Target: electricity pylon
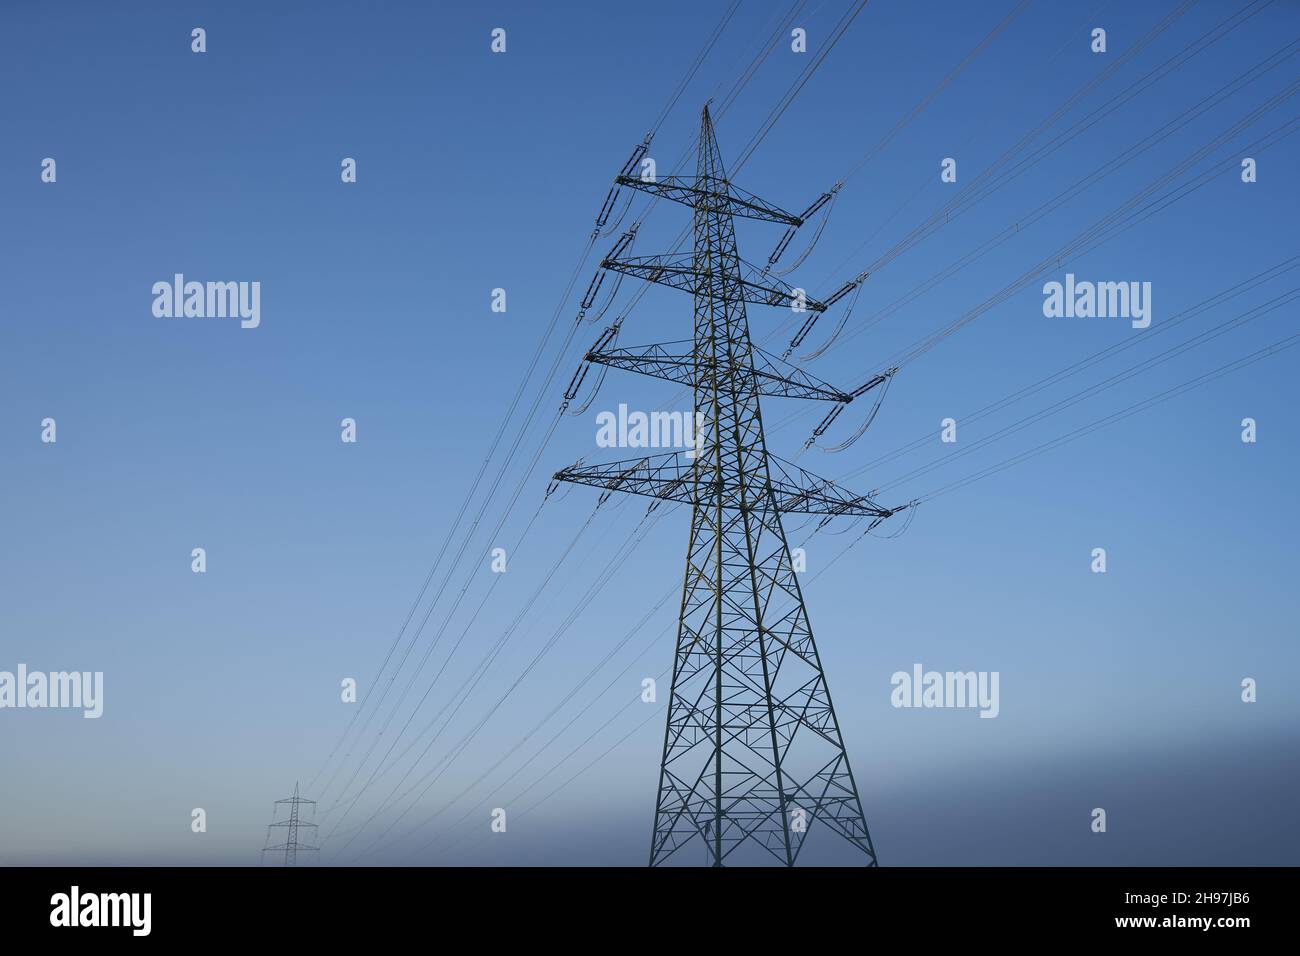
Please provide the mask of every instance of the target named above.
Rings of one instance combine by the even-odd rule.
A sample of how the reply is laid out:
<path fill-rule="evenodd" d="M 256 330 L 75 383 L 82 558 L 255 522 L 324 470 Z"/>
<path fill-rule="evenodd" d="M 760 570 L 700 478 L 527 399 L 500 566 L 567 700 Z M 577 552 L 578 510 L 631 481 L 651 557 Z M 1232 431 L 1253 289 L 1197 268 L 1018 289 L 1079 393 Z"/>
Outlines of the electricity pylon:
<path fill-rule="evenodd" d="M 604 268 L 687 291 L 695 298 L 693 342 L 607 350 L 610 336 L 603 336 L 586 360 L 692 386 L 699 444 L 692 450 L 594 466 L 576 465 L 556 473 L 556 479 L 691 504 L 691 531 L 649 864 L 660 865 L 691 844 L 702 845 L 711 865 L 771 859 L 793 866 L 810 832 L 818 827 L 847 841 L 856 859 L 875 866 L 876 857 L 809 622 L 781 519 L 782 513 L 858 516 L 880 521 L 895 512 L 769 455 L 765 446 L 759 396 L 787 396 L 845 404 L 884 381 L 883 375 L 848 394 L 751 345 L 745 303 L 826 309 L 764 271 L 744 264 L 738 255 L 733 216 L 798 226 L 803 220 L 733 186 L 726 177 L 707 104 L 702 113 L 696 176 L 644 180 L 624 174 L 617 183 L 693 207 L 693 252 L 680 255 L 621 257 L 623 242 L 600 264 Z"/>
<path fill-rule="evenodd" d="M 314 830 L 318 827 L 315 823 L 303 822 L 300 808 L 304 806 L 315 807 L 316 801 L 304 799 L 299 796 L 299 787 L 296 782 L 292 797 L 276 801 L 276 817 L 282 804 L 289 807 L 289 817 L 285 820 L 276 820 L 268 826 L 267 844 L 262 853 L 283 853 L 283 866 L 296 866 L 298 852 L 317 852 L 320 848 L 300 842 L 299 836 L 302 829 Z M 285 829 L 285 841 L 271 846 L 271 840 L 277 829 Z"/>

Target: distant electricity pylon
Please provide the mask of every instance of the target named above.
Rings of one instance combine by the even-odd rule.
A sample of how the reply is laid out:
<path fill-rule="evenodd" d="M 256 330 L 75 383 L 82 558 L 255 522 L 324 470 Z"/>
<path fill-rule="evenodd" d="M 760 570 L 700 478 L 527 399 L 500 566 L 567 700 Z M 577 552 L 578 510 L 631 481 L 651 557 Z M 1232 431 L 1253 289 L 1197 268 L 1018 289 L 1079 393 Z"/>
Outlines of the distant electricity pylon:
<path fill-rule="evenodd" d="M 283 854 L 283 866 L 296 866 L 299 852 L 318 852 L 320 848 L 300 842 L 300 830 L 305 829 L 314 831 L 317 827 L 315 823 L 303 822 L 301 808 L 305 806 L 311 807 L 313 815 L 316 801 L 304 799 L 299 796 L 299 787 L 296 782 L 292 797 L 276 801 L 275 817 L 279 816 L 280 805 L 287 805 L 289 813 L 288 818 L 284 820 L 275 819 L 268 827 L 267 845 L 262 852 L 264 861 L 266 853 Z M 278 828 L 284 830 L 284 842 L 272 845 L 272 838 L 277 835 Z"/>
<path fill-rule="evenodd" d="M 877 862 L 780 518 L 783 513 L 868 517 L 875 523 L 897 513 L 767 454 L 758 396 L 786 396 L 845 404 L 888 379 L 881 374 L 852 393 L 843 392 L 751 345 L 745 303 L 793 307 L 819 313 L 827 308 L 738 256 L 733 216 L 799 227 L 804 217 L 792 215 L 732 185 L 726 177 L 707 104 L 702 113 L 696 177 L 672 176 L 650 181 L 624 174 L 615 181 L 694 208 L 692 253 L 620 258 L 628 243 L 621 240 L 601 267 L 690 292 L 694 299 L 694 341 L 609 349 L 613 336 L 606 333 L 585 358 L 590 363 L 626 369 L 693 387 L 698 446 L 693 450 L 593 466 L 578 464 L 557 473 L 555 479 L 691 504 L 693 515 L 649 864 L 661 865 L 690 844 L 702 845 L 711 865 L 770 860 L 793 866 L 814 827 L 843 839 L 868 866 Z"/>

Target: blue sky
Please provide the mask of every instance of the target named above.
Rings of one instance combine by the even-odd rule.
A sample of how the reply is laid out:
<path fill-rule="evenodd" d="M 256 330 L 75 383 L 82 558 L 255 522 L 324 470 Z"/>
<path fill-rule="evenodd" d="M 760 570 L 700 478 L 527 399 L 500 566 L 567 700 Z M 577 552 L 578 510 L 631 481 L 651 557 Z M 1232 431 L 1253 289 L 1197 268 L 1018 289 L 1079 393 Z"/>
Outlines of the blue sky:
<path fill-rule="evenodd" d="M 643 540 L 619 563 L 647 502 L 610 499 L 548 579 L 598 499 L 585 487 L 553 495 L 516 549 L 557 468 L 636 455 L 594 445 L 599 410 L 687 408 L 676 387 L 611 371 L 586 415 L 564 417 L 544 444 L 566 383 L 602 325 L 583 325 L 563 349 L 578 302 L 561 298 L 612 177 L 655 120 L 727 6 L 666 1 L 655 12 L 603 4 L 133 4 L 109 17 L 94 3 L 4 5 L 0 63 L 7 86 L 0 174 L 6 293 L 0 362 L 0 440 L 3 444 L 0 669 L 104 671 L 105 713 L 0 710 L 0 862 L 255 864 L 274 802 L 300 780 L 328 811 L 371 741 L 319 772 L 351 716 L 338 682 L 354 676 L 365 694 L 435 558 L 452 574 L 392 693 L 443 631 L 378 750 L 382 754 L 443 662 L 446 667 L 397 747 L 417 746 L 367 790 L 321 854 L 330 863 L 643 863 L 662 743 L 662 706 L 637 701 L 641 680 L 669 668 L 688 515 L 660 508 Z M 821 533 L 809 541 L 806 601 L 882 864 L 1295 863 L 1296 733 L 1296 353 L 1286 351 L 924 505 L 896 540 Z M 1295 334 L 1295 306 L 1281 307 L 922 477 L 902 475 L 1298 286 L 1296 269 L 967 428 L 962 417 L 1099 350 L 1152 332 L 1184 310 L 1295 255 L 1296 138 L 1258 152 L 1258 182 L 1240 181 L 1242 150 L 1294 117 L 1287 98 L 1168 186 L 1218 168 L 1196 191 L 1011 295 L 899 372 L 868 435 L 843 453 L 807 452 L 799 464 L 834 479 L 929 433 L 933 442 L 846 482 L 898 505 Z M 1294 5 L 1274 2 L 869 278 L 843 338 L 807 371 L 854 387 L 898 353 L 986 300 L 1295 81 L 1294 55 L 901 308 L 890 305 L 1289 43 L 1300 25 Z M 878 259 L 1177 8 L 1175 4 L 1038 2 L 1022 11 L 958 77 L 846 182 L 818 246 L 789 281 L 823 297 Z M 848 173 L 1014 6 L 871 0 L 734 179 L 767 200 L 797 211 Z M 691 145 L 704 99 L 722 97 L 790 7 L 744 2 L 657 133 L 651 152 L 664 174 Z M 724 161 L 737 157 L 850 5 L 826 2 L 800 8 L 808 54 L 777 45 L 717 124 Z M 1037 147 L 1124 91 L 1244 5 L 1204 2 L 1193 6 L 1032 142 Z M 935 670 L 999 671 L 1001 714 L 891 708 L 889 676 L 918 662 Z M 260 281 L 262 324 L 154 317 L 150 287 L 180 271 L 191 279 Z M 1082 279 L 1152 283 L 1152 329 L 1121 320 L 1045 318 L 1041 285 L 1072 271 Z M 521 443 L 460 562 L 451 527 L 540 342 L 545 345 L 503 444 Z M 632 345 L 689 337 L 690 304 L 681 292 L 652 289 L 627 318 L 621 342 Z M 769 450 L 791 459 L 825 409 L 766 402 Z M 668 251 L 690 213 L 665 202 L 645 221 L 635 252 Z M 439 739 L 421 732 L 504 634 L 509 638 Z M 798 322 L 756 305 L 748 315 L 755 340 L 779 354 Z M 775 226 L 740 224 L 741 256 L 761 264 L 780 235 Z M 669 598 L 571 701 L 567 694 L 667 594 Z M 427 743 L 411 799 L 382 802 Z M 419 800 L 430 770 L 492 713 Z M 854 405 L 826 439 L 848 436 L 864 414 Z M 552 637 L 556 640 L 499 708 L 491 709 Z M 488 832 L 489 810 L 511 812 L 507 835 Z M 491 547 L 510 549 L 507 574 L 490 573 Z M 1089 833 L 1089 812 L 1106 807 L 1110 831 Z M 958 444 L 939 443 L 945 417 L 958 420 Z M 1258 703 L 1239 701 L 1242 678 L 1258 680 Z M 957 159 L 958 183 L 939 182 L 944 157 Z M 1107 53 L 1090 52 L 1092 27 L 1107 29 Z M 507 30 L 507 53 L 489 52 L 492 28 Z M 358 182 L 340 182 L 342 158 L 357 159 Z M 40 442 L 43 418 L 57 419 L 58 443 Z M 193 27 L 207 29 L 207 53 L 190 52 Z M 190 573 L 194 547 L 207 549 L 208 572 Z M 1089 571 L 1095 547 L 1107 549 L 1107 574 Z M 344 417 L 357 420 L 358 442 L 339 441 Z M 1258 442 L 1240 441 L 1243 417 L 1257 420 Z M 57 183 L 40 181 L 43 158 L 57 159 Z M 190 832 L 194 807 L 207 810 L 207 833 Z M 507 289 L 507 312 L 490 311 L 492 289 Z M 466 525 L 490 491 L 475 487 Z M 835 310 L 808 341 L 825 342 Z M 521 497 L 493 534 L 519 481 Z M 323 837 L 344 810 L 321 815 Z"/>

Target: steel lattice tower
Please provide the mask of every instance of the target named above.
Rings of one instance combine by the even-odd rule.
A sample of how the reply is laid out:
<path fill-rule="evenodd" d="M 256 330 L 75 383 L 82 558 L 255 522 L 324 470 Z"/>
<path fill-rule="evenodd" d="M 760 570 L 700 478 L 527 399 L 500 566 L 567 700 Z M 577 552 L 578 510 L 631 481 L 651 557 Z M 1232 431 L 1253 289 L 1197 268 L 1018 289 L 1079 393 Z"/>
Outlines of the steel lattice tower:
<path fill-rule="evenodd" d="M 300 842 L 300 831 L 304 829 L 313 830 L 317 829 L 317 824 L 303 821 L 301 810 L 303 806 L 315 807 L 315 801 L 299 797 L 299 787 L 296 782 L 292 797 L 276 801 L 277 813 L 280 805 L 287 805 L 289 809 L 289 817 L 282 821 L 277 820 L 268 826 L 267 846 L 263 849 L 263 853 L 283 853 L 283 866 L 296 866 L 298 852 L 317 852 L 320 848 Z M 277 829 L 285 829 L 285 839 L 283 843 L 271 845 L 271 838 Z"/>
<path fill-rule="evenodd" d="M 738 256 L 733 216 L 799 226 L 802 220 L 732 185 L 727 178 L 707 105 L 702 112 L 696 177 L 666 177 L 650 183 L 625 174 L 616 181 L 693 207 L 693 252 L 683 255 L 619 258 L 622 241 L 601 267 L 692 292 L 694 300 L 694 340 L 635 348 L 603 349 L 612 336 L 602 336 L 586 361 L 640 372 L 693 386 L 698 446 L 695 450 L 595 466 L 576 465 L 555 475 L 564 480 L 692 504 L 691 529 L 649 864 L 665 863 L 693 843 L 713 865 L 766 859 L 793 866 L 810 832 L 819 827 L 843 839 L 868 866 L 877 862 L 781 521 L 784 512 L 871 517 L 878 521 L 895 513 L 767 454 L 759 397 L 769 395 L 847 403 L 884 379 L 874 380 L 851 394 L 840 391 L 751 345 L 745 303 L 826 309 Z"/>

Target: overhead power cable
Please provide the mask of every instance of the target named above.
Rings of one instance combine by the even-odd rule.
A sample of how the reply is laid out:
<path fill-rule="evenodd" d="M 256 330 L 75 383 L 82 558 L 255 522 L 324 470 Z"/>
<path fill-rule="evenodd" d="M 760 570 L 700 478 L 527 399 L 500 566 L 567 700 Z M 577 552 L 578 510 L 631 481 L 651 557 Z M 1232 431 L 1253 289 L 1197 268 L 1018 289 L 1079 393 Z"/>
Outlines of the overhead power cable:
<path fill-rule="evenodd" d="M 1300 333 L 1295 333 L 1233 361 L 1190 379 L 1121 410 L 1093 421 L 1008 459 L 918 496 L 918 502 L 926 502 L 1002 471 L 1115 423 L 1124 421 L 1139 413 L 1224 376 L 1300 344 Z"/>
<path fill-rule="evenodd" d="M 1293 255 L 1275 265 L 1207 298 L 1155 325 L 1138 336 L 1129 336 L 1084 357 L 971 413 L 954 417 L 965 424 L 972 424 L 1046 389 L 1131 348 L 1141 346 L 1218 306 L 1300 267 L 1300 255 Z M 915 450 L 932 445 L 934 438 L 933 430 L 850 471 L 837 480 L 849 481 Z"/>
<path fill-rule="evenodd" d="M 550 439 L 559 420 L 558 415 L 556 420 L 552 425 L 533 460 L 532 464 L 525 472 L 516 491 L 510 507 L 508 507 L 500 522 L 498 522 L 498 531 L 508 516 L 513 505 L 513 501 L 517 500 L 519 495 L 522 490 L 524 485 L 531 476 L 537 462 Z M 544 394 L 539 394 L 530 411 L 529 417 L 525 422 L 524 426 L 520 429 L 515 441 L 506 459 L 507 465 L 513 458 L 513 456 L 518 447 L 523 435 L 531 423 L 532 418 L 540 404 Z M 548 381 L 554 377 L 555 371 L 561 356 L 566 352 L 572 340 L 573 333 L 576 329 L 576 322 L 575 325 L 570 331 L 569 335 L 557 356 L 556 361 L 553 365 L 551 371 Z M 478 522 L 481 518 L 491 498 L 491 492 L 489 492 L 489 496 L 485 498 L 474 525 L 471 529 L 472 536 L 473 527 L 476 527 Z M 812 71 L 805 68 L 797 87 L 800 87 L 806 82 Z M 401 704 L 406 692 L 404 691 L 402 697 L 395 706 L 393 712 L 400 708 Z M 439 594 L 430 605 L 430 612 L 436 604 L 441 594 L 441 588 Z M 420 632 L 418 629 L 415 636 L 412 640 L 412 646 L 418 638 Z M 783 98 L 787 105 L 792 98 L 788 93 L 787 97 Z M 837 40 L 843 31 L 841 30 L 835 35 L 834 39 Z M 461 592 L 462 596 L 469 583 L 467 580 L 465 587 L 462 588 Z M 451 617 L 450 613 L 444 623 L 444 628 Z M 426 661 L 431 650 L 426 652 L 425 658 Z M 444 578 L 443 589 L 447 582 L 447 578 Z M 407 691 L 412 684 L 408 680 Z M 469 540 L 467 537 L 465 544 L 462 545 L 462 550 Z M 429 616 L 427 612 L 424 619 L 426 622 Z M 757 141 L 761 143 L 761 135 Z M 356 773 L 353 773 L 353 779 L 355 779 Z M 504 465 L 501 472 L 504 473 Z M 450 567 L 447 574 L 450 575 Z M 454 607 L 451 613 L 454 613 L 455 609 Z M 372 744 L 371 750 L 373 750 L 374 744 Z M 822 60 L 818 60 L 819 65 Z M 421 629 L 424 627 L 422 622 Z M 436 644 L 437 638 L 434 639 Z M 417 676 L 419 672 L 417 669 Z M 459 602 L 458 598 L 457 607 Z M 452 566 L 454 567 L 454 562 Z"/>

